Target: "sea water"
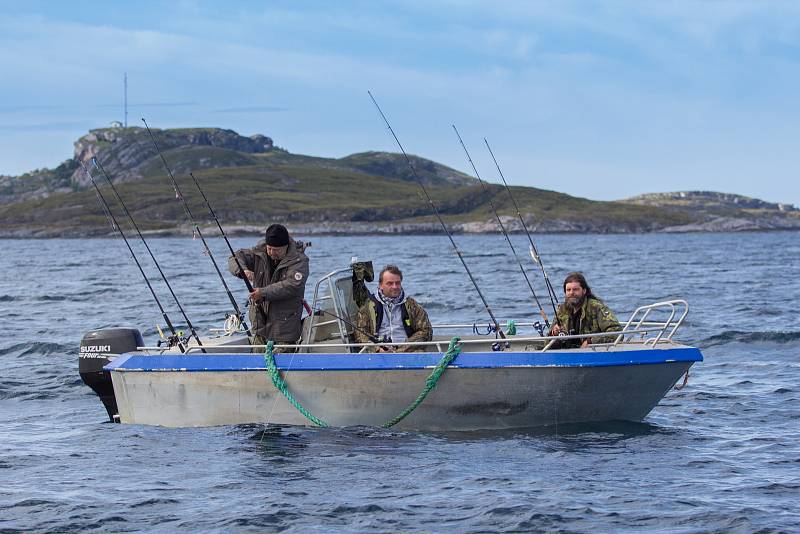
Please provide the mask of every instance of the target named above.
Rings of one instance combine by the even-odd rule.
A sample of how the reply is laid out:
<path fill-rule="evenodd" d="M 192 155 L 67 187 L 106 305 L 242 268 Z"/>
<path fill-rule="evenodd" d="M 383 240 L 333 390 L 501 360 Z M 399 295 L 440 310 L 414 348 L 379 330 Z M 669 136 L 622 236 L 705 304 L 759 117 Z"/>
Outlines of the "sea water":
<path fill-rule="evenodd" d="M 78 342 L 88 329 L 134 325 L 154 344 L 161 317 L 124 245 L 118 240 L 0 240 L 0 302 L 3 326 L 0 341 L 0 531 L 316 531 L 670 531 L 800 531 L 800 323 L 800 233 L 747 233 L 743 234 L 536 236 L 537 245 L 557 291 L 567 271 L 582 270 L 596 294 L 624 319 L 640 304 L 679 297 L 690 301 L 690 315 L 676 338 L 702 348 L 706 360 L 693 367 L 687 388 L 670 392 L 643 422 L 561 426 L 499 432 L 446 433 L 402 432 L 365 427 L 334 429 L 257 425 L 175 429 L 109 423 L 99 399 L 80 380 L 77 369 Z M 309 299 L 317 277 L 347 264 L 352 256 L 401 266 L 406 291 L 426 307 L 434 323 L 488 321 L 480 301 L 446 236 L 353 236 L 311 238 Z M 230 304 L 200 242 L 187 238 L 153 239 L 149 242 L 194 325 L 202 330 L 220 326 Z M 498 318 L 533 322 L 537 309 L 515 261 L 501 235 L 454 237 L 471 271 Z M 184 324 L 140 244 L 133 244 L 173 322 Z M 539 271 L 527 255 L 528 238 L 515 234 L 514 243 L 544 305 L 549 306 Z M 215 238 L 211 249 L 225 271 L 226 246 Z M 227 278 L 242 304 L 247 293 L 241 281 Z M 250 246 L 257 238 L 234 238 L 234 247 Z"/>

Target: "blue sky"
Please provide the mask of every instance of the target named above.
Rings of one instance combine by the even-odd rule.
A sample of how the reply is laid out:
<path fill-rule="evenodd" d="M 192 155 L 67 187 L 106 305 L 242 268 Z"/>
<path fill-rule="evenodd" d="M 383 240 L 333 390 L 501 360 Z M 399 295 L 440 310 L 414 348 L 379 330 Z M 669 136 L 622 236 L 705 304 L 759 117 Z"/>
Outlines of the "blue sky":
<path fill-rule="evenodd" d="M 800 2 L 466 2 L 107 2 L 0 2 L 0 174 L 17 174 L 40 167 L 51 167 L 72 156 L 72 143 L 89 130 L 122 119 L 122 73 L 129 73 L 129 123 L 138 126 L 143 115 L 153 127 L 217 126 L 248 134 L 263 133 L 291 152 L 336 157 L 367 150 L 397 150 L 366 94 L 372 90 L 408 151 L 466 171 L 470 169 L 450 125 L 457 124 L 484 180 L 499 181 L 481 139 L 488 137 L 510 183 L 545 188 L 594 199 L 617 199 L 648 192 L 683 190 L 715 190 L 799 205 L 800 133 Z"/>

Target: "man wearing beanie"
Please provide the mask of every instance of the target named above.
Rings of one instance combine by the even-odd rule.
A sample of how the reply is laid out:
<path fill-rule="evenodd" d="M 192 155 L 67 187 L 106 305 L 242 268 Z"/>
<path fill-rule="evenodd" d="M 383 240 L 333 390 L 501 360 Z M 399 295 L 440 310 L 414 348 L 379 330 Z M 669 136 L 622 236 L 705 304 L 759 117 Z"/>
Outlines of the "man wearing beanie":
<path fill-rule="evenodd" d="M 278 344 L 296 344 L 301 337 L 301 318 L 305 286 L 309 271 L 309 261 L 303 250 L 302 243 L 293 241 L 284 225 L 273 224 L 266 229 L 264 241 L 259 242 L 254 248 L 236 251 L 236 257 L 243 268 L 241 271 L 233 255 L 228 260 L 228 267 L 231 273 L 240 278 L 248 277 L 254 289 L 250 294 L 250 302 L 249 315 L 252 326 L 253 338 L 250 342 L 254 345 L 253 352 L 263 352 L 266 341 L 271 340 Z"/>

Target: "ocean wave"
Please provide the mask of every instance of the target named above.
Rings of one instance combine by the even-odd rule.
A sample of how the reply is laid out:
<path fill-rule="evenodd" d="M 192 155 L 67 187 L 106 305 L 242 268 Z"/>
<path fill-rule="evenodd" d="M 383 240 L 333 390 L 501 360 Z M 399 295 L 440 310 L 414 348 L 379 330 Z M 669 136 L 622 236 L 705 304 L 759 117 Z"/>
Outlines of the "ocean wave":
<path fill-rule="evenodd" d="M 13 370 L 13 376 L 0 380 L 0 400 L 13 399 L 24 401 L 57 400 L 75 399 L 75 395 L 84 395 L 88 390 L 77 372 L 66 374 L 63 368 L 38 366 L 34 368 L 21 368 Z"/>
<path fill-rule="evenodd" d="M 720 333 L 709 337 L 703 340 L 700 345 L 704 348 L 734 343 L 754 344 L 757 343 L 774 343 L 783 344 L 792 343 L 800 340 L 800 331 L 790 331 L 786 332 L 766 331 L 747 332 L 731 330 Z"/>
<path fill-rule="evenodd" d="M 14 344 L 8 347 L 4 347 L 0 348 L 0 357 L 9 354 L 13 354 L 18 357 L 36 355 L 44 356 L 54 354 L 64 354 L 73 353 L 77 354 L 78 347 L 73 344 L 63 344 L 47 342 L 26 342 Z"/>
<path fill-rule="evenodd" d="M 17 300 L 21 300 L 21 297 L 17 297 L 10 295 L 0 295 L 0 302 L 12 302 Z"/>

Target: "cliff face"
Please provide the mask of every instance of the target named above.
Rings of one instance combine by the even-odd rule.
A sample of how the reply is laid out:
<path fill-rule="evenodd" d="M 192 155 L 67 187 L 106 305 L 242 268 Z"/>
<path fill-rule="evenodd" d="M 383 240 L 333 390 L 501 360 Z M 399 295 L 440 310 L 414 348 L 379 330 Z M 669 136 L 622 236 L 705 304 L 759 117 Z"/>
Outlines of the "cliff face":
<path fill-rule="evenodd" d="M 91 159 L 95 157 L 115 181 L 124 181 L 144 176 L 150 160 L 157 157 L 157 152 L 147 131 L 142 128 L 105 128 L 91 131 L 74 143 L 74 158 L 91 168 Z M 264 153 L 274 149 L 272 138 L 261 135 L 246 137 L 242 136 L 233 131 L 213 128 L 177 129 L 165 130 L 151 129 L 162 152 L 182 147 L 212 147 L 247 154 Z M 198 158 L 197 163 L 200 168 L 209 168 L 230 166 L 231 161 L 227 159 Z M 89 181 L 82 169 L 79 167 L 71 176 L 72 183 L 80 188 L 89 186 Z M 244 163 L 250 163 L 246 158 L 239 158 Z"/>
<path fill-rule="evenodd" d="M 260 134 L 245 137 L 231 130 L 215 128 L 188 128 L 184 129 L 151 129 L 162 152 L 166 156 L 171 169 L 176 174 L 215 169 L 272 165 L 299 165 L 314 169 L 325 167 L 333 170 L 344 169 L 369 175 L 416 182 L 402 155 L 382 152 L 365 152 L 338 159 L 328 159 L 292 154 L 275 146 L 271 138 Z M 90 181 L 81 167 L 81 161 L 95 176 L 98 172 L 91 163 L 95 157 L 115 183 L 132 181 L 166 172 L 146 128 L 133 128 L 112 127 L 92 130 L 74 143 L 74 158 L 64 162 L 55 169 L 39 169 L 17 177 L 0 176 L 0 205 L 46 198 L 53 194 L 90 189 Z M 420 178 L 428 185 L 467 186 L 475 183 L 475 179 L 460 172 L 430 160 L 411 155 L 410 158 Z"/>
<path fill-rule="evenodd" d="M 83 190 L 91 186 L 79 162 L 83 162 L 93 173 L 97 172 L 90 161 L 95 156 L 115 182 L 123 182 L 144 177 L 153 166 L 153 159 L 157 157 L 157 153 L 149 136 L 144 128 L 124 128 L 118 127 L 92 130 L 74 143 L 74 159 L 67 160 L 54 169 L 39 169 L 18 177 L 0 176 L 0 205 L 50 197 L 52 194 Z M 190 129 L 152 130 L 163 153 L 178 148 L 200 148 L 219 149 L 220 153 L 228 152 L 228 157 L 193 158 L 192 169 L 223 167 L 239 164 L 252 164 L 251 160 L 243 155 L 269 152 L 275 150 L 272 139 L 262 135 L 242 136 L 233 131 L 215 128 L 196 128 Z M 183 169 L 180 165 L 175 171 Z"/>

